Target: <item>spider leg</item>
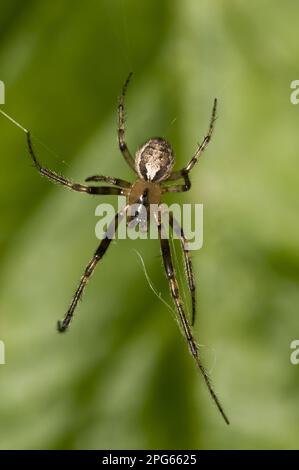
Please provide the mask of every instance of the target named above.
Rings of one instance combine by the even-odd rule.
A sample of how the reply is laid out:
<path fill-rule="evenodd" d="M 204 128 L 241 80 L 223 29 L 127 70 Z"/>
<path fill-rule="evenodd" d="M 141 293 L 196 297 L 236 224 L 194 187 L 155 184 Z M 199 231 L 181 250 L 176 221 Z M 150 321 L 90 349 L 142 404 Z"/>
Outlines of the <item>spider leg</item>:
<path fill-rule="evenodd" d="M 91 176 L 85 179 L 86 182 L 94 181 L 95 182 L 102 182 L 123 188 L 129 188 L 131 187 L 131 183 L 122 179 L 112 177 L 108 176 L 100 175 L 93 175 L 95 176 Z"/>
<path fill-rule="evenodd" d="M 195 281 L 193 272 L 193 268 L 191 258 L 190 251 L 188 248 L 188 241 L 185 236 L 183 229 L 178 222 L 174 217 L 172 212 L 169 212 L 169 222 L 171 227 L 177 234 L 180 238 L 181 244 L 183 250 L 185 269 L 186 275 L 191 296 L 192 311 L 191 324 L 193 326 L 195 322 L 196 314 L 196 296 Z"/>
<path fill-rule="evenodd" d="M 211 139 L 214 128 L 214 125 L 216 118 L 217 100 L 215 97 L 213 108 L 208 132 L 204 138 L 202 142 L 198 147 L 195 153 L 189 162 L 186 167 L 179 171 L 175 172 L 172 173 L 168 179 L 171 180 L 175 180 L 183 177 L 184 172 L 185 172 L 189 173 L 192 169 L 196 163 L 198 159 L 204 151 L 209 143 Z"/>
<path fill-rule="evenodd" d="M 173 192 L 173 193 L 184 192 L 189 191 L 191 187 L 191 183 L 188 172 L 183 170 L 182 169 L 181 175 L 180 177 L 184 179 L 184 184 L 180 185 L 176 185 L 172 186 L 171 185 L 162 187 L 162 193 L 166 193 Z"/>
<path fill-rule="evenodd" d="M 135 161 L 130 152 L 125 141 L 125 104 L 124 104 L 127 87 L 131 78 L 132 73 L 130 73 L 122 89 L 122 92 L 119 100 L 118 111 L 118 137 L 119 147 L 121 152 L 127 163 L 136 174 L 137 174 L 135 167 Z"/>
<path fill-rule="evenodd" d="M 179 322 L 189 347 L 189 349 L 195 361 L 198 368 L 202 374 L 211 396 L 218 409 L 226 423 L 229 424 L 229 421 L 215 392 L 212 386 L 209 378 L 199 356 L 199 351 L 192 334 L 190 326 L 183 307 L 179 292 L 178 285 L 172 261 L 169 240 L 162 234 L 165 233 L 163 225 L 161 221 L 161 213 L 159 213 L 158 228 L 162 256 L 165 270 L 169 284 L 171 293 L 177 310 Z"/>
<path fill-rule="evenodd" d="M 86 267 L 83 276 L 82 276 L 78 287 L 75 293 L 68 310 L 64 317 L 62 321 L 58 321 L 58 331 L 63 333 L 67 329 L 73 317 L 76 307 L 91 276 L 99 261 L 101 260 L 108 249 L 115 233 L 116 233 L 119 224 L 123 218 L 125 214 L 127 207 L 125 207 L 121 212 L 117 213 L 115 217 L 108 227 L 107 231 L 105 235 L 90 261 Z"/>
<path fill-rule="evenodd" d="M 49 179 L 70 189 L 78 192 L 82 192 L 90 194 L 113 195 L 120 195 L 125 194 L 124 190 L 118 187 L 112 188 L 106 187 L 88 186 L 72 182 L 72 181 L 42 166 L 38 160 L 34 151 L 30 133 L 30 131 L 26 131 L 27 139 L 28 149 L 35 166 L 41 175 L 45 176 Z"/>

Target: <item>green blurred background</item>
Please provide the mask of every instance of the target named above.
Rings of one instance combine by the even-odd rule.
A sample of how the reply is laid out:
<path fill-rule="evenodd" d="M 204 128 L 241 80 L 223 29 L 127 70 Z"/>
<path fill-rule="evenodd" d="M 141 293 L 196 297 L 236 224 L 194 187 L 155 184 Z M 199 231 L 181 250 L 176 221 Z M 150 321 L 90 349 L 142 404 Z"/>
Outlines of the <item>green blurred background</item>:
<path fill-rule="evenodd" d="M 201 162 L 193 170 L 191 191 L 166 200 L 204 203 L 204 248 L 193 255 L 198 289 L 199 316 L 195 329 L 204 361 L 232 424 L 227 428 L 214 406 L 169 310 L 151 291 L 134 248 L 140 252 L 151 280 L 167 302 L 171 302 L 156 241 L 115 241 L 91 281 L 68 335 L 57 335 L 55 323 L 64 314 L 81 274 L 96 246 L 94 209 L 101 199 L 67 191 L 39 177 L 29 160 L 24 133 L 0 115 L 1 191 L 0 256 L 0 337 L 6 344 L 6 365 L 0 366 L 0 447 L 4 449 L 167 448 L 172 449 L 213 448 L 297 448 L 299 440 L 299 367 L 290 364 L 290 342 L 299 336 L 298 156 L 299 152 L 298 124 L 299 108 L 290 103 L 290 81 L 299 78 L 298 3 L 273 1 L 180 0 L 90 0 L 85 2 L 1 0 L 0 25 L 0 79 L 6 83 L 6 104 L 1 108 L 16 118 L 49 148 L 35 141 L 37 153 L 44 164 L 78 181 L 97 173 L 133 178 L 118 151 L 116 133 L 117 100 L 123 83 L 131 69 L 134 73 L 127 100 L 127 139 L 133 152 L 149 136 L 161 135 L 173 142 L 179 168 L 191 157 L 208 126 L 213 98 L 219 97 L 218 119 L 213 139 Z"/>

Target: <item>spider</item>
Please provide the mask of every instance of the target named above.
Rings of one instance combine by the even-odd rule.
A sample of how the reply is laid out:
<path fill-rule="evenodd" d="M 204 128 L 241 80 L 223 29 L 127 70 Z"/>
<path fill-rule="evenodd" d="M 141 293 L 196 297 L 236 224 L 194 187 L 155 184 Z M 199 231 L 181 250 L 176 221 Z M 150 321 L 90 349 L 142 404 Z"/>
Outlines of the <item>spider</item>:
<path fill-rule="evenodd" d="M 178 193 L 188 191 L 191 186 L 189 174 L 206 148 L 212 136 L 216 116 L 217 98 L 214 102 L 208 132 L 187 165 L 179 171 L 173 171 L 174 161 L 174 154 L 171 146 L 164 138 L 149 138 L 137 151 L 134 159 L 129 150 L 125 138 L 125 96 L 132 74 L 131 72 L 123 86 L 118 106 L 118 142 L 120 151 L 137 179 L 132 183 L 119 178 L 101 175 L 96 175 L 86 178 L 85 182 L 103 182 L 111 186 L 83 185 L 72 181 L 41 165 L 34 151 L 30 131 L 26 130 L 28 149 L 35 166 L 41 175 L 74 191 L 95 195 L 124 195 L 127 199 L 127 204 L 123 210 L 118 213 L 110 224 L 91 260 L 87 265 L 68 309 L 62 321 L 58 321 L 58 332 L 66 332 L 73 317 L 74 312 L 86 286 L 97 265 L 108 249 L 120 222 L 130 207 L 135 204 L 142 204 L 148 212 L 151 204 L 160 204 L 161 196 L 166 193 Z M 173 213 L 169 213 L 169 226 L 178 235 L 182 247 L 187 280 L 191 298 L 192 311 L 191 322 L 187 318 L 179 290 L 176 274 L 173 263 L 169 240 L 165 235 L 165 228 L 159 210 L 156 219 L 163 263 L 170 290 L 176 309 L 178 320 L 192 356 L 203 377 L 212 398 L 222 416 L 228 425 L 229 421 L 212 386 L 208 375 L 202 363 L 197 345 L 192 332 L 192 327 L 195 321 L 196 305 L 194 274 L 187 240 L 181 227 L 174 217 Z M 166 186 L 165 182 L 175 182 Z"/>

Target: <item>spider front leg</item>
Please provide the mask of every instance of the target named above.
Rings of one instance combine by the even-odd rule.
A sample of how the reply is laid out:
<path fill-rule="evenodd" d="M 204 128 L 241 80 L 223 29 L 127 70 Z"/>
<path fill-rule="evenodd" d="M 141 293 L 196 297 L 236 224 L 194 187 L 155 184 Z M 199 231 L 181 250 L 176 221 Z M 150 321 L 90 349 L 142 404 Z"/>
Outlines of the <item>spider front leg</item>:
<path fill-rule="evenodd" d="M 84 180 L 87 182 L 93 181 L 96 182 L 102 182 L 123 188 L 131 189 L 131 183 L 122 179 L 108 176 L 100 175 L 95 175 L 89 177 Z"/>
<path fill-rule="evenodd" d="M 125 104 L 124 104 L 127 87 L 131 78 L 132 73 L 130 73 L 123 87 L 121 95 L 119 100 L 118 111 L 118 137 L 119 147 L 122 154 L 126 161 L 133 171 L 137 174 L 135 166 L 135 161 L 131 154 L 125 141 Z"/>
<path fill-rule="evenodd" d="M 189 349 L 195 361 L 198 368 L 202 374 L 211 396 L 218 409 L 226 423 L 229 424 L 229 421 L 215 392 L 212 386 L 209 378 L 199 356 L 198 348 L 193 337 L 189 323 L 185 313 L 179 292 L 178 284 L 173 265 L 169 241 L 166 237 L 165 230 L 162 222 L 161 221 L 161 214 L 159 211 L 158 216 L 158 230 L 164 267 L 169 284 L 172 297 L 174 301 L 178 315 L 179 322 L 189 347 Z"/>
<path fill-rule="evenodd" d="M 128 207 L 125 207 L 123 210 L 116 214 L 115 218 L 109 225 L 106 233 L 99 246 L 95 252 L 94 255 L 86 267 L 83 276 L 82 276 L 78 287 L 72 300 L 68 310 L 63 320 L 58 322 L 57 326 L 59 332 L 65 332 L 67 329 L 72 319 L 77 305 L 89 280 L 95 269 L 98 263 L 103 257 L 110 245 L 114 235 L 116 232 L 119 224 L 122 220 Z"/>
<path fill-rule="evenodd" d="M 88 186 L 72 182 L 72 181 L 42 166 L 39 162 L 35 154 L 29 130 L 26 133 L 27 137 L 27 141 L 29 153 L 32 159 L 35 166 L 41 175 L 45 176 L 49 179 L 54 182 L 62 185 L 74 191 L 86 193 L 96 195 L 121 195 L 125 194 L 125 189 L 118 187 L 106 187 Z"/>
<path fill-rule="evenodd" d="M 182 170 L 181 172 L 181 176 L 180 177 L 184 179 L 184 184 L 180 185 L 176 185 L 172 186 L 171 185 L 162 187 L 162 193 L 167 193 L 174 192 L 172 193 L 184 192 L 189 191 L 191 187 L 191 182 L 187 171 Z"/>
<path fill-rule="evenodd" d="M 198 147 L 195 153 L 189 162 L 186 167 L 179 171 L 172 173 L 168 179 L 169 180 L 176 180 L 180 178 L 184 178 L 184 174 L 188 174 L 192 169 L 208 145 L 211 139 L 213 133 L 216 116 L 217 103 L 217 99 L 215 97 L 213 108 L 208 132 L 204 138 L 202 142 Z"/>
<path fill-rule="evenodd" d="M 195 282 L 191 257 L 189 248 L 188 247 L 188 241 L 185 236 L 183 229 L 174 217 L 172 212 L 169 212 L 169 223 L 172 229 L 180 238 L 184 258 L 185 270 L 187 278 L 189 290 L 191 295 L 192 312 L 191 321 L 191 325 L 194 326 L 196 315 L 196 293 Z"/>

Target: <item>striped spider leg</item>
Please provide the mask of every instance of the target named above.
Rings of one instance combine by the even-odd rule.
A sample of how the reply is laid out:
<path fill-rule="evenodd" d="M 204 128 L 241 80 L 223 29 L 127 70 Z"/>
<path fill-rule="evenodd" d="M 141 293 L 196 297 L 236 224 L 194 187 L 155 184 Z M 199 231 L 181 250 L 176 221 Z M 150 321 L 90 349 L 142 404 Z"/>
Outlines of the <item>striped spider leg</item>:
<path fill-rule="evenodd" d="M 194 339 L 193 335 L 181 298 L 179 290 L 177 278 L 173 264 L 169 240 L 167 236 L 164 224 L 161 217 L 161 213 L 159 210 L 157 219 L 159 239 L 165 272 L 167 277 L 170 289 L 171 295 L 175 304 L 180 327 L 185 337 L 190 351 L 195 361 L 197 366 L 203 377 L 212 398 L 223 418 L 228 425 L 229 421 L 219 400 L 213 388 L 209 377 L 200 359 L 198 347 Z M 174 225 L 171 221 L 169 225 Z"/>

